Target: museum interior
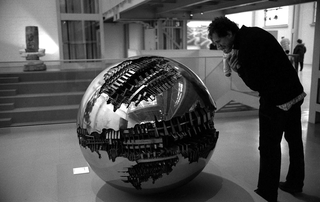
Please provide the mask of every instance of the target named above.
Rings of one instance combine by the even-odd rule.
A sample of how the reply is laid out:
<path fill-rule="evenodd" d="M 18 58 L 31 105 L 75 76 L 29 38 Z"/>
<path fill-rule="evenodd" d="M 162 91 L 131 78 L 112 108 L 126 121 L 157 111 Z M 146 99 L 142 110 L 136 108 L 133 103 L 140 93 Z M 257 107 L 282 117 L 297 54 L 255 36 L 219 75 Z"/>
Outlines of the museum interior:
<path fill-rule="evenodd" d="M 305 159 L 305 179 L 302 193 L 291 194 L 278 188 L 278 202 L 320 202 L 320 11 L 316 8 L 320 1 L 302 0 L 110 0 L 0 0 L 0 9 L 0 202 L 121 202 L 125 201 L 154 202 L 166 201 L 201 202 L 260 202 L 267 201 L 256 193 L 259 171 L 259 94 L 248 87 L 234 71 L 229 78 L 223 74 L 223 52 L 215 49 L 208 37 L 208 26 L 215 17 L 226 16 L 240 26 L 259 27 L 271 33 L 280 43 L 282 36 L 290 40 L 288 58 L 294 66 L 296 56 L 293 52 L 298 40 L 302 40 L 306 48 L 303 70 L 296 71 L 306 94 L 301 110 L 302 135 Z M 289 166 L 289 149 L 284 137 L 281 142 L 281 172 L 280 181 L 285 181 Z"/>

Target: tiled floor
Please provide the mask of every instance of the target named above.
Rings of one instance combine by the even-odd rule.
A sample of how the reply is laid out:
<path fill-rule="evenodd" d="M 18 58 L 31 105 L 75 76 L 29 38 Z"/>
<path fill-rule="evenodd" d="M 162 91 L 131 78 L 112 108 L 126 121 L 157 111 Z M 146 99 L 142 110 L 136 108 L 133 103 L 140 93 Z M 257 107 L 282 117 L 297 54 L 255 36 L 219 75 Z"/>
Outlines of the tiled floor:
<path fill-rule="evenodd" d="M 215 123 L 216 128 L 221 132 L 216 149 L 210 161 L 204 170 L 191 182 L 172 193 L 153 196 L 141 196 L 133 195 L 117 190 L 105 183 L 91 171 L 87 174 L 73 175 L 73 168 L 88 166 L 81 152 L 77 141 L 75 124 L 67 124 L 27 127 L 21 127 L 0 129 L 0 202 L 19 202 L 23 201 L 34 202 L 100 202 L 104 201 L 111 202 L 137 201 L 142 202 L 178 201 L 203 202 L 207 201 L 224 202 L 254 202 L 265 201 L 252 191 L 256 188 L 259 164 L 258 141 L 258 119 L 256 115 L 251 116 L 216 118 Z M 279 190 L 279 202 L 320 202 L 320 124 L 315 125 L 308 123 L 308 109 L 309 101 L 308 96 L 303 105 L 303 135 L 305 147 L 306 175 L 304 193 L 294 196 Z M 306 66 L 303 72 L 298 73 L 307 93 L 309 91 L 311 76 L 310 66 Z M 288 149 L 285 141 L 283 141 L 283 155 L 281 180 L 284 180 L 288 166 Z"/>

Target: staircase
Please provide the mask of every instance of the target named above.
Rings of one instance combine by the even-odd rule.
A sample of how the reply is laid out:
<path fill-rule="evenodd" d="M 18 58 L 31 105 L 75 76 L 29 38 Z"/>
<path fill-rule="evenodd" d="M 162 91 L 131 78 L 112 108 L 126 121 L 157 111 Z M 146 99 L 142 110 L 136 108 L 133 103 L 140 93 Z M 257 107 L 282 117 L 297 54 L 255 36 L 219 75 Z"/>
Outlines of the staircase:
<path fill-rule="evenodd" d="M 218 110 L 216 112 L 215 117 L 220 117 L 218 118 L 225 117 L 230 117 L 230 116 L 234 117 L 239 116 L 258 115 L 258 109 L 254 108 L 238 102 L 231 100 L 231 101 L 227 103 L 227 104 Z"/>
<path fill-rule="evenodd" d="M 84 93 L 91 82 L 103 69 L 97 69 L 90 68 L 86 69 L 77 69 L 57 71 L 14 72 L 10 73 L 0 73 L 0 128 L 20 126 L 36 125 L 62 123 L 75 123 L 79 105 Z M 257 115 L 257 110 L 239 102 L 232 100 L 225 104 L 221 109 L 217 110 L 216 117 L 235 116 L 242 116 L 250 114 Z"/>
<path fill-rule="evenodd" d="M 7 127 L 34 125 L 75 122 L 77 117 L 78 107 L 84 93 L 91 82 L 102 70 L 100 69 L 88 69 L 86 70 L 74 70 L 52 71 L 8 73 L 0 73 L 0 128 Z"/>

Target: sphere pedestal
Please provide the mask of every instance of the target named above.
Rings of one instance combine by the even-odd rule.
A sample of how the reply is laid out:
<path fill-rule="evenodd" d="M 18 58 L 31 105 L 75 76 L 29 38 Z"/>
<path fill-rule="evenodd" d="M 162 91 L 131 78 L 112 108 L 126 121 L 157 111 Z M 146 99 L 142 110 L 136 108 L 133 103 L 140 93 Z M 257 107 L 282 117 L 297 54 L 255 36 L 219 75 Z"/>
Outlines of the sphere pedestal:
<path fill-rule="evenodd" d="M 201 172 L 211 157 L 215 148 L 219 133 L 215 129 L 213 120 L 216 106 L 207 89 L 199 77 L 183 64 L 168 58 L 153 56 L 141 56 L 127 59 L 104 70 L 92 81 L 83 97 L 78 111 L 77 124 L 77 133 L 80 147 L 84 157 L 94 172 L 103 180 L 114 187 L 128 192 L 139 193 L 157 193 L 173 189 L 186 184 Z"/>

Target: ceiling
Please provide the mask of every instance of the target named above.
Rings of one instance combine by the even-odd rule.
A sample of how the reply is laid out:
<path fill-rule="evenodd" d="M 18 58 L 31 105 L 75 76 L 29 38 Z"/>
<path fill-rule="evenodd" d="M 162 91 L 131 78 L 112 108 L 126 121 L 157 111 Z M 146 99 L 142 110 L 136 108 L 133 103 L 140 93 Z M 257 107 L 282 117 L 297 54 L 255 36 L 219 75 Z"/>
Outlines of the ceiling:
<path fill-rule="evenodd" d="M 124 0 L 121 4 L 109 9 L 108 11 L 104 12 L 104 19 L 107 21 L 115 21 L 138 20 L 144 21 L 165 18 L 190 19 L 205 20 L 209 19 L 212 20 L 213 16 L 223 15 L 248 11 L 258 10 L 282 6 L 313 2 L 312 0 L 148 0 L 142 1 L 128 0 Z"/>

